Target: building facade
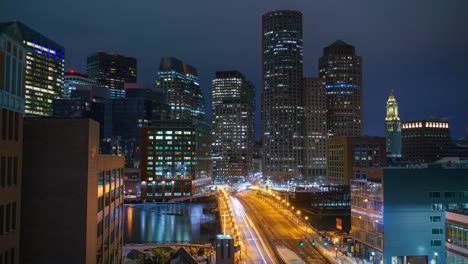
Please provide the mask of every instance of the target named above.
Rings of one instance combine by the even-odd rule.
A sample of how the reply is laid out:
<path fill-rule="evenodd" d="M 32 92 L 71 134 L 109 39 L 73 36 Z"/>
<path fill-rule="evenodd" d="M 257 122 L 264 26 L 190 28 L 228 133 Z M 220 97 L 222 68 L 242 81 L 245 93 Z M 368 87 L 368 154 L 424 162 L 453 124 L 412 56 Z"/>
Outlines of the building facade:
<path fill-rule="evenodd" d="M 336 136 L 327 140 L 327 168 L 326 172 L 327 176 L 327 182 L 337 184 L 342 184 L 349 185 L 351 180 L 357 179 L 366 180 L 370 174 L 369 169 L 376 168 L 381 168 L 386 166 L 386 149 L 385 138 L 381 137 L 370 137 L 366 136 L 362 137 L 357 137 Z"/>
<path fill-rule="evenodd" d="M 120 98 L 125 97 L 124 83 L 137 83 L 137 58 L 129 57 L 118 54 L 112 54 L 104 52 L 97 52 L 90 55 L 87 58 L 87 74 L 89 78 L 95 80 L 98 86 L 101 86 L 110 89 L 111 97 L 114 98 Z"/>
<path fill-rule="evenodd" d="M 325 88 L 323 86 L 320 78 L 314 78 L 307 77 L 303 78 L 304 102 L 304 174 L 310 180 L 323 180 L 326 175 L 326 142 L 328 137 L 327 128 L 327 109 Z"/>
<path fill-rule="evenodd" d="M 24 149 L 24 178 L 21 223 L 26 228 L 22 230 L 21 263 L 68 263 L 72 260 L 77 263 L 123 263 L 123 191 L 124 157 L 99 155 L 99 123 L 89 119 L 29 118 L 25 120 Z"/>
<path fill-rule="evenodd" d="M 385 132 L 386 138 L 387 157 L 392 158 L 400 158 L 401 156 L 401 125 L 400 119 L 398 115 L 398 105 L 392 89 L 389 97 L 387 101 L 386 111 L 387 113 L 385 118 L 386 128 Z"/>
<path fill-rule="evenodd" d="M 303 66 L 303 43 L 302 12 L 287 10 L 277 10 L 262 15 L 262 75 L 263 79 L 262 102 L 263 146 L 263 176 L 279 180 L 302 176 L 303 170 L 303 119 L 302 88 Z"/>
<path fill-rule="evenodd" d="M 0 261 L 5 261 L 2 263 L 19 263 L 20 243 L 20 223 L 23 149 L 23 120 L 25 105 L 24 93 L 25 85 L 25 78 L 26 56 L 27 52 L 22 43 L 0 28 Z"/>
<path fill-rule="evenodd" d="M 96 85 L 96 81 L 93 79 L 88 78 L 88 76 L 84 74 L 76 72 L 73 69 L 65 73 L 64 78 L 64 83 L 63 87 L 62 98 L 66 99 L 71 98 L 71 92 L 77 89 L 75 88 L 79 85 Z"/>
<path fill-rule="evenodd" d="M 224 71 L 220 72 L 216 72 L 216 76 L 212 83 L 212 106 L 213 110 L 212 133 L 213 171 L 213 176 L 219 180 L 226 180 L 233 177 L 245 177 L 252 173 L 254 134 L 255 90 L 251 82 L 247 81 L 244 75 L 237 71 Z"/>
<path fill-rule="evenodd" d="M 419 121 L 410 121 L 402 123 L 402 158 L 404 161 L 415 162 L 433 162 L 442 158 L 448 155 L 448 149 L 452 146 L 452 142 L 450 134 L 449 123 L 445 121 L 440 121 L 423 120 Z"/>
<path fill-rule="evenodd" d="M 441 164 L 416 164 L 412 166 L 405 164 L 400 167 L 395 165 L 384 169 L 383 177 L 381 182 L 361 181 L 352 181 L 351 186 L 352 229 L 351 234 L 355 244 L 355 256 L 377 264 L 381 262 L 401 264 L 408 263 L 457 263 L 455 262 L 446 262 L 446 244 L 444 240 L 451 237 L 451 231 L 446 231 L 446 216 L 445 210 L 468 208 L 467 190 L 468 182 L 465 176 L 468 171 L 467 165 Z M 447 220 L 448 226 L 451 221 Z"/>
<path fill-rule="evenodd" d="M 323 55 L 319 61 L 319 76 L 322 80 L 326 88 L 327 104 L 327 124 L 330 136 L 362 136 L 363 120 L 362 115 L 363 111 L 362 106 L 362 58 L 356 55 L 354 46 L 347 44 L 339 39 L 329 46 L 324 48 Z"/>
<path fill-rule="evenodd" d="M 151 125 L 153 121 L 162 120 L 166 119 L 169 112 L 169 108 L 166 102 L 163 94 L 161 90 L 143 84 L 125 83 L 125 98 L 118 98 L 112 99 L 112 137 L 117 139 L 117 145 L 114 144 L 115 148 L 114 154 L 119 154 L 125 156 L 126 160 L 126 167 L 131 168 L 135 167 L 139 168 L 141 157 L 141 128 L 146 127 Z"/>
<path fill-rule="evenodd" d="M 204 120 L 205 112 L 204 98 L 200 86 L 196 68 L 177 59 L 172 57 L 163 57 L 161 61 L 155 86 L 162 89 L 171 110 L 170 115 L 170 119 L 196 119 L 201 121 Z"/>
<path fill-rule="evenodd" d="M 445 227 L 446 237 L 445 243 L 446 247 L 446 263 L 451 263 L 464 264 L 468 263 L 468 209 L 452 209 L 446 211 L 445 215 L 446 223 Z M 468 193 L 464 192 L 463 196 L 468 198 Z"/>
<path fill-rule="evenodd" d="M 70 90 L 70 98 L 58 99 L 54 100 L 53 105 L 53 116 L 60 118 L 89 118 L 97 121 L 100 125 L 100 131 L 101 147 L 100 149 L 102 153 L 109 153 L 106 149 L 105 139 L 110 138 L 112 134 L 112 129 L 111 102 L 109 101 L 110 95 L 110 91 L 106 88 L 94 85 L 76 85 L 74 89 Z"/>
<path fill-rule="evenodd" d="M 142 152 L 141 165 L 141 198 L 144 200 L 165 200 L 193 195 L 199 192 L 202 187 L 211 183 L 212 179 L 211 144 L 211 133 L 210 126 L 204 122 L 193 120 L 166 120 L 153 123 L 151 127 L 142 127 L 142 143 L 141 148 Z"/>
<path fill-rule="evenodd" d="M 61 97 L 64 80 L 64 74 L 65 52 L 63 46 L 18 21 L 10 22 L 0 23 L 0 31 L 4 32 L 8 34 L 18 41 L 22 42 L 27 48 L 27 53 L 22 55 L 26 57 L 26 66 L 25 73 L 20 68 L 12 69 L 12 73 L 13 78 L 24 74 L 25 78 L 25 114 L 29 116 L 52 116 L 53 112 L 52 105 L 54 99 Z"/>

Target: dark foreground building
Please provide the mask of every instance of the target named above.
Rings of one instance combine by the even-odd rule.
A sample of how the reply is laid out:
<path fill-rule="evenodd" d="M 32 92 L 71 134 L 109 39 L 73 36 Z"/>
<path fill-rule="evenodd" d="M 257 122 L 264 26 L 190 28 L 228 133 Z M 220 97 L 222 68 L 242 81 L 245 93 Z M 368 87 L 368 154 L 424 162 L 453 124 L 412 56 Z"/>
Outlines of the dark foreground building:
<path fill-rule="evenodd" d="M 122 263 L 123 229 L 123 193 L 124 157 L 99 155 L 99 123 L 89 119 L 57 119 L 31 118 L 25 120 L 24 151 L 24 177 L 21 222 L 26 228 L 21 231 L 21 263 Z"/>

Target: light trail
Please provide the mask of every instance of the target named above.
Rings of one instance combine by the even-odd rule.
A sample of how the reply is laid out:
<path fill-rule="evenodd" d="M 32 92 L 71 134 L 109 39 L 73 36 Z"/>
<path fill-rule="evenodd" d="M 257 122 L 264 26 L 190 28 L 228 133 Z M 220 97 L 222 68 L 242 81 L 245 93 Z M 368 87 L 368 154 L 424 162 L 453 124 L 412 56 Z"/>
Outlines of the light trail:
<path fill-rule="evenodd" d="M 275 263 L 274 258 L 272 258 L 270 253 L 265 245 L 265 243 L 259 234 L 259 233 L 246 213 L 242 205 L 236 197 L 230 197 L 232 202 L 233 208 L 239 222 L 242 222 L 244 236 L 246 237 L 246 241 L 250 246 L 253 250 L 256 256 L 261 258 L 264 263 Z"/>

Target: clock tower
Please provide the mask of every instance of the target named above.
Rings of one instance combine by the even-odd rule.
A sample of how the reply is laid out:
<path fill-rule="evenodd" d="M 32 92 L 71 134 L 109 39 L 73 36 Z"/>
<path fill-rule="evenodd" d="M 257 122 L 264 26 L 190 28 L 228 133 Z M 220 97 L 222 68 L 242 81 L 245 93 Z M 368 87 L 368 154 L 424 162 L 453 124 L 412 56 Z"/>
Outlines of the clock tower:
<path fill-rule="evenodd" d="M 389 97 L 387 101 L 385 123 L 386 121 L 386 129 L 385 133 L 386 137 L 386 141 L 387 157 L 393 158 L 397 158 L 401 157 L 401 124 L 400 119 L 398 115 L 398 105 L 392 89 Z"/>

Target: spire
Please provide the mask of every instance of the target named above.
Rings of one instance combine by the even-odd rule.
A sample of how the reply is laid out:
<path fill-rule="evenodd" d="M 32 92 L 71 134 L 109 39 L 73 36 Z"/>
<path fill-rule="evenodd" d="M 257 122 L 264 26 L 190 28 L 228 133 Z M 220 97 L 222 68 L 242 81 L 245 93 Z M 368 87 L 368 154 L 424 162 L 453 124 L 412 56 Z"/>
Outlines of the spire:
<path fill-rule="evenodd" d="M 387 112 L 386 121 L 398 121 L 400 120 L 398 114 L 398 105 L 396 99 L 394 95 L 394 91 L 392 90 L 391 89 L 389 97 L 387 101 Z"/>

